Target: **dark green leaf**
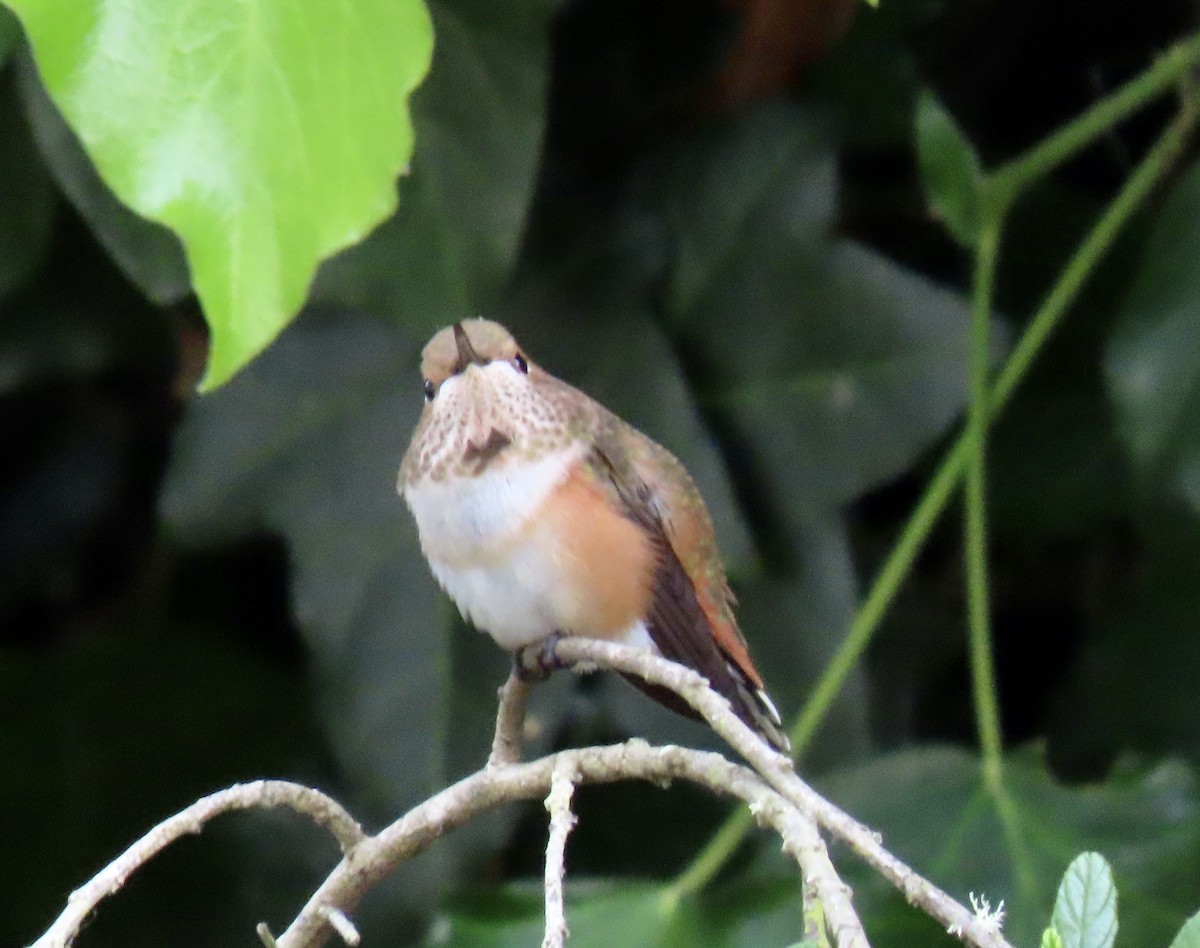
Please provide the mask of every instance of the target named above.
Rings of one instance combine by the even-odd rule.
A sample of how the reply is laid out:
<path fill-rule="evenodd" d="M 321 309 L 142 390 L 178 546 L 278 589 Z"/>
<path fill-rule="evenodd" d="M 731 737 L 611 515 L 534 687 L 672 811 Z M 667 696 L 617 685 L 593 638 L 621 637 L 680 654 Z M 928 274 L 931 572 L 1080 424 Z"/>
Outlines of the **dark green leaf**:
<path fill-rule="evenodd" d="M 820 141 L 810 112 L 776 107 L 721 125 L 702 137 L 677 145 L 678 161 L 667 161 L 657 177 L 661 190 L 657 199 L 667 219 L 676 251 L 671 268 L 668 316 L 701 383 L 697 396 L 730 442 L 765 518 L 804 518 L 854 497 L 905 469 L 958 414 L 964 402 L 966 313 L 961 298 L 859 246 L 830 239 L 828 232 L 834 191 L 833 156 Z"/>
<path fill-rule="evenodd" d="M 1053 780 L 1032 752 L 1008 756 L 1004 772 L 1014 818 L 1006 825 L 986 788 L 978 759 L 957 750 L 904 751 L 837 774 L 824 786 L 835 801 L 882 834 L 888 847 L 965 903 L 972 891 L 995 906 L 1004 899 L 1007 918 L 1004 931 L 1013 944 L 1036 944 L 1046 924 L 1060 875 L 1077 852 L 1088 849 L 1103 851 L 1111 861 L 1122 904 L 1121 945 L 1138 946 L 1166 943 L 1200 898 L 1200 794 L 1194 774 L 1179 763 L 1167 763 L 1144 773 L 1114 775 L 1101 784 L 1069 788 Z M 848 862 L 849 878 L 870 933 L 883 944 L 903 943 L 902 938 L 935 931 L 933 925 L 871 875 Z"/>
<path fill-rule="evenodd" d="M 943 0 L 894 0 L 879 4 L 876 10 L 859 10 L 851 30 L 806 71 L 805 88 L 836 111 L 845 135 L 852 145 L 862 149 L 906 147 L 911 141 L 913 107 L 918 93 L 921 70 L 911 37 L 928 29 L 945 7 Z"/>
<path fill-rule="evenodd" d="M 4 6 L 0 6 L 0 67 L 4 64 L 21 39 L 22 34 L 20 24 L 14 15 Z"/>
<path fill-rule="evenodd" d="M 87 222 L 98 240 L 125 275 L 154 302 L 164 304 L 175 302 L 190 292 L 190 281 L 182 246 L 176 236 L 165 227 L 136 214 L 119 201 L 98 174 L 76 138 L 41 85 L 31 60 L 26 57 L 20 64 L 20 84 L 26 114 L 42 156 L 62 191 Z"/>
<path fill-rule="evenodd" d="M 55 201 L 53 185 L 42 163 L 20 109 L 11 75 L 0 75 L 0 168 L 4 169 L 0 177 L 0 300 L 22 283 L 42 258 L 50 237 Z M 9 15 L 0 7 L 0 47 L 3 47 L 3 18 Z"/>
<path fill-rule="evenodd" d="M 208 629 L 156 628 L 133 632 L 90 629 L 79 639 L 36 655 L 0 650 L 0 755 L 6 766 L 0 785 L 0 806 L 22 818 L 5 823 L 9 845 L 0 856 L 0 885 L 22 894 L 0 911 L 0 942 L 26 945 L 62 908 L 69 893 L 157 822 L 202 796 L 237 781 L 265 775 L 325 784 L 327 776 L 318 764 L 323 754 L 306 688 L 299 676 L 265 662 L 250 650 L 229 645 Z M 217 819 L 194 844 L 183 842 L 157 859 L 88 923 L 88 939 L 97 944 L 131 944 L 146 940 L 160 944 L 227 945 L 243 939 L 258 918 L 294 910 L 338 854 L 329 837 L 296 819 L 242 814 Z M 36 872 L 20 853 L 38 853 Z M 244 874 L 234 883 L 231 866 Z"/>
<path fill-rule="evenodd" d="M 1195 317 L 1200 305 L 1200 167 L 1196 164 L 1178 184 L 1160 212 L 1146 246 L 1142 267 L 1121 307 L 1119 321 L 1108 348 L 1106 363 L 1109 386 L 1118 411 L 1119 429 L 1132 458 L 1144 479 L 1180 495 L 1196 510 L 1200 512 L 1200 321 Z"/>
<path fill-rule="evenodd" d="M 1105 608 L 1097 629 L 1083 644 L 1070 674 L 1055 694 L 1050 721 L 1052 758 L 1092 768 L 1128 751 L 1150 755 L 1185 754 L 1194 762 L 1200 762 L 1200 736 L 1195 725 L 1200 713 L 1200 694 L 1194 684 L 1200 679 L 1200 638 L 1196 634 L 1196 617 L 1200 612 L 1200 525 L 1187 509 L 1178 507 L 1144 519 L 1141 532 L 1139 567 L 1133 576 L 1124 577 L 1125 567 L 1118 562 L 1117 575 L 1124 582 L 1109 594 L 1114 601 Z"/>
<path fill-rule="evenodd" d="M 1059 887 L 1052 918 L 1053 929 L 1060 935 L 1065 948 L 1111 948 L 1117 934 L 1117 893 L 1113 880 L 1111 867 L 1099 853 L 1084 853 L 1075 859 L 1068 868 Z"/>
<path fill-rule="evenodd" d="M 801 932 L 797 879 L 770 877 L 717 888 L 700 898 L 668 903 L 664 887 L 651 883 L 625 883 L 577 882 L 568 885 L 566 918 L 571 932 L 570 945 L 600 948 L 615 944 L 637 948 L 690 948 L 697 945 L 736 948 L 787 943 Z M 456 897 L 447 913 L 434 926 L 436 944 L 468 948 L 523 948 L 540 943 L 544 927 L 542 891 L 526 885 L 498 893 L 483 893 Z"/>
<path fill-rule="evenodd" d="M 976 152 L 952 117 L 932 93 L 925 90 L 918 99 L 916 115 L 916 141 L 918 162 L 927 199 L 931 207 L 959 243 L 968 248 L 976 245 L 981 222 L 982 170 Z"/>

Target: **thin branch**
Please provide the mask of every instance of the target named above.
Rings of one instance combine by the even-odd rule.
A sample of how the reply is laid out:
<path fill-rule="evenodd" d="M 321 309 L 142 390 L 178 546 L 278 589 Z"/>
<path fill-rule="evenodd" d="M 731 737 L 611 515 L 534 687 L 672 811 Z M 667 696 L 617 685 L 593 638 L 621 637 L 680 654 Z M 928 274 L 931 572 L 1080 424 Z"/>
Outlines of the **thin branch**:
<path fill-rule="evenodd" d="M 333 834 L 344 854 L 350 852 L 365 838 L 361 827 L 339 803 L 319 791 L 301 785 L 279 780 L 263 780 L 234 786 L 202 798 L 154 827 L 84 885 L 69 896 L 67 907 L 31 948 L 64 948 L 72 944 L 84 922 L 104 899 L 119 891 L 130 877 L 157 854 L 182 837 L 197 834 L 214 817 L 223 813 L 253 809 L 290 808 Z"/>
<path fill-rule="evenodd" d="M 529 685 L 514 668 L 498 693 L 499 704 L 492 749 L 488 762 L 488 768 L 519 762 L 521 758 L 526 709 Z"/>
<path fill-rule="evenodd" d="M 780 796 L 767 799 L 763 806 L 779 808 L 779 812 L 766 822 L 773 826 L 785 826 L 783 851 L 796 860 L 802 871 L 806 891 L 811 888 L 824 914 L 825 926 L 833 935 L 834 943 L 841 948 L 870 948 L 865 931 L 851 902 L 851 890 L 838 876 L 814 819 Z M 759 809 L 751 807 L 755 817 L 760 817 Z"/>
<path fill-rule="evenodd" d="M 977 948 L 1009 948 L 1008 943 L 989 926 L 983 925 L 973 912 L 891 854 L 872 831 L 818 794 L 794 772 L 791 760 L 762 741 L 749 727 L 730 711 L 727 701 L 709 688 L 704 678 L 690 669 L 661 659 L 643 650 L 600 641 L 564 638 L 554 646 L 558 658 L 571 663 L 588 662 L 640 677 L 649 682 L 669 688 L 687 701 L 770 785 L 826 830 L 846 844 L 904 894 L 909 903 L 922 909 L 949 930 L 959 931 L 964 942 Z"/>
<path fill-rule="evenodd" d="M 550 791 L 545 801 L 545 807 L 550 812 L 549 830 L 544 877 L 545 903 L 545 934 L 542 948 L 562 948 L 569 933 L 565 917 L 564 896 L 565 851 L 568 835 L 578 820 L 570 808 L 574 790 L 574 774 L 564 766 L 560 766 L 553 771 Z"/>
<path fill-rule="evenodd" d="M 336 907 L 328 906 L 323 909 L 323 914 L 330 926 L 349 948 L 355 948 L 361 943 L 361 937 L 357 929 L 347 915 Z"/>
<path fill-rule="evenodd" d="M 368 837 L 336 866 L 277 942 L 279 948 L 314 948 L 324 943 L 331 933 L 323 915 L 326 906 L 335 906 L 349 913 L 376 882 L 430 846 L 446 832 L 503 803 L 544 797 L 550 790 L 556 769 L 563 768 L 580 784 L 636 779 L 662 785 L 674 779 L 686 779 L 718 794 L 737 797 L 754 807 L 760 818 L 784 838 L 785 844 L 792 843 L 792 825 L 782 818 L 791 805 L 772 805 L 780 796 L 748 768 L 734 764 L 719 754 L 671 746 L 655 747 L 636 739 L 618 745 L 567 750 L 530 762 L 483 769 L 432 796 L 372 838 Z"/>

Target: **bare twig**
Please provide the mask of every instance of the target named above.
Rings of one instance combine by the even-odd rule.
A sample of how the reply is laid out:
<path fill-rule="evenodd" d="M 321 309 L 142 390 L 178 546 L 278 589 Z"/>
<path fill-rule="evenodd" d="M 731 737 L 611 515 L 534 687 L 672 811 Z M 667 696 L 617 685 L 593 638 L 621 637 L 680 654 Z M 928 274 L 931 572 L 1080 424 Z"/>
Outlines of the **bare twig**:
<path fill-rule="evenodd" d="M 361 943 L 361 937 L 357 929 L 347 915 L 336 907 L 326 906 L 323 910 L 323 914 L 331 927 L 349 948 L 355 948 Z"/>
<path fill-rule="evenodd" d="M 556 657 L 571 663 L 590 663 L 635 675 L 676 692 L 707 720 L 711 727 L 754 767 L 765 781 L 834 836 L 846 842 L 850 848 L 903 893 L 906 898 L 974 948 L 1011 948 L 1006 940 L 980 917 L 886 850 L 876 834 L 817 793 L 795 773 L 790 759 L 771 748 L 731 711 L 727 701 L 711 689 L 704 678 L 689 668 L 660 659 L 644 650 L 593 640 L 563 638 L 555 644 Z"/>
<path fill-rule="evenodd" d="M 865 931 L 852 905 L 850 888 L 841 880 L 832 864 L 825 844 L 812 817 L 802 812 L 783 798 L 779 797 L 774 800 L 768 799 L 764 806 L 779 806 L 780 812 L 772 824 L 787 826 L 787 832 L 783 833 L 785 853 L 791 855 L 800 865 L 806 886 L 811 886 L 824 914 L 826 928 L 833 934 L 835 944 L 842 948 L 870 948 Z"/>
<path fill-rule="evenodd" d="M 423 851 L 446 832 L 503 803 L 541 797 L 549 792 L 556 768 L 566 768 L 578 784 L 637 779 L 663 785 L 674 779 L 686 779 L 719 794 L 737 797 L 754 807 L 760 818 L 789 842 L 791 829 L 780 808 L 769 804 L 780 796 L 748 768 L 731 763 L 721 755 L 672 746 L 654 747 L 636 738 L 618 745 L 567 750 L 532 762 L 481 770 L 432 796 L 372 838 L 367 838 L 337 865 L 289 927 L 277 940 L 279 948 L 311 948 L 324 943 L 330 933 L 321 908 L 332 905 L 349 912 L 375 883 L 404 862 Z"/>
<path fill-rule="evenodd" d="M 542 948 L 562 948 L 569 933 L 565 917 L 564 894 L 565 852 L 567 837 L 577 821 L 571 809 L 571 802 L 574 791 L 574 775 L 564 766 L 555 768 L 552 775 L 551 786 L 545 805 L 550 815 L 544 878 L 545 904 L 545 933 Z"/>
<path fill-rule="evenodd" d="M 153 828 L 84 885 L 69 896 L 67 907 L 31 948 L 64 948 L 72 943 L 84 922 L 102 901 L 121 889 L 130 876 L 161 851 L 182 837 L 199 833 L 207 822 L 221 813 L 253 809 L 288 808 L 308 817 L 333 835 L 344 853 L 348 853 L 365 838 L 361 827 L 339 803 L 315 789 L 284 781 L 263 780 L 234 786 L 202 798 Z"/>
<path fill-rule="evenodd" d="M 529 685 L 514 668 L 505 683 L 498 691 L 499 704 L 492 750 L 488 762 L 488 768 L 519 762 L 521 758 L 527 698 Z"/>

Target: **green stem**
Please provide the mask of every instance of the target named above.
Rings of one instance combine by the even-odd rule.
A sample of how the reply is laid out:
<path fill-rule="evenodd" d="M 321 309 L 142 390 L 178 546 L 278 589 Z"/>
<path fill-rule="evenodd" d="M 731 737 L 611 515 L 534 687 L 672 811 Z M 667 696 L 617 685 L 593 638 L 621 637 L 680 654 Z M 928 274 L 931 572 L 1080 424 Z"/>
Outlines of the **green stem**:
<path fill-rule="evenodd" d="M 988 387 L 990 318 L 1003 211 L 989 209 L 980 235 L 974 280 L 970 340 L 970 399 L 966 429 L 963 436 L 968 447 L 966 474 L 964 537 L 971 664 L 977 723 L 985 773 L 990 787 L 1000 785 L 1002 766 L 1002 743 L 996 682 L 992 656 L 987 549 L 986 502 L 986 443 L 992 414 Z"/>
<path fill-rule="evenodd" d="M 989 396 L 990 417 L 995 420 L 1029 370 L 1033 362 L 1127 222 L 1177 158 L 1198 117 L 1190 97 L 1184 97 L 1184 107 L 1138 166 L 1076 251 L 1045 298 L 997 376 Z M 933 527 L 959 485 L 967 464 L 969 444 L 964 432 L 944 456 L 867 595 L 843 643 L 822 674 L 791 732 L 797 759 L 805 752 L 816 730 L 874 634 Z M 705 888 L 735 849 L 750 826 L 750 819 L 740 812 L 731 817 L 668 890 L 677 900 Z"/>
<path fill-rule="evenodd" d="M 993 171 L 989 176 L 997 198 L 1006 205 L 1032 183 L 1046 176 L 1060 165 L 1076 155 L 1100 136 L 1181 82 L 1200 62 L 1200 33 L 1171 48 L 1146 70 L 1016 159 Z"/>

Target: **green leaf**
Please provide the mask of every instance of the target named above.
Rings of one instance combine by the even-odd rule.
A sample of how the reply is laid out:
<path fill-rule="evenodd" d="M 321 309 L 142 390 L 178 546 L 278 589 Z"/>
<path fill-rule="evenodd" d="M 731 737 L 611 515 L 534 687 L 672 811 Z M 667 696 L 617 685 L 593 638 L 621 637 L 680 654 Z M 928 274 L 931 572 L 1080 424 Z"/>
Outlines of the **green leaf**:
<path fill-rule="evenodd" d="M 845 136 L 854 145 L 872 150 L 910 147 L 912 134 L 912 116 L 922 71 L 912 37 L 925 34 L 935 24 L 947 5 L 943 0 L 905 0 L 881 4 L 877 10 L 859 11 L 849 32 L 806 69 L 804 86 L 811 96 L 836 111 Z"/>
<path fill-rule="evenodd" d="M 1200 948 L 1200 912 L 1188 919 L 1171 944 L 1169 948 Z"/>
<path fill-rule="evenodd" d="M 184 242 L 194 285 L 214 334 L 205 387 L 218 386 L 269 343 L 302 305 L 319 260 L 354 242 L 391 213 L 396 203 L 395 180 L 411 157 L 412 133 L 405 99 L 427 71 L 433 35 L 427 13 L 420 0 L 374 0 L 354 6 L 302 6 L 278 0 L 243 7 L 205 1 L 181 6 L 171 0 L 141 0 L 134 4 L 81 0 L 67 17 L 52 0 L 12 0 L 31 43 L 44 84 L 114 194 L 140 214 L 172 228 Z"/>
<path fill-rule="evenodd" d="M 965 903 L 970 892 L 986 897 L 994 907 L 1003 898 L 1006 911 L 1005 933 L 1012 944 L 1037 944 L 1050 914 L 1053 895 L 1064 870 L 1077 852 L 1094 848 L 1109 853 L 1122 905 L 1121 944 L 1132 946 L 1166 944 L 1200 899 L 1200 792 L 1195 774 L 1177 761 L 1144 771 L 1115 774 L 1102 783 L 1071 787 L 1056 782 L 1033 752 L 1008 755 L 1004 771 L 1009 817 L 1003 817 L 984 781 L 978 759 L 957 750 L 922 749 L 896 753 L 831 775 L 821 786 L 836 802 L 882 834 L 888 848 Z M 877 878 L 854 863 L 846 863 L 846 877 L 869 930 L 880 943 L 903 944 L 906 937 L 928 939 L 936 928 Z"/>
<path fill-rule="evenodd" d="M 51 226 L 56 203 L 53 185 L 41 162 L 20 109 L 10 75 L 0 75 L 0 168 L 4 169 L 0 179 L 0 300 L 24 282 L 42 258 L 51 236 Z"/>
<path fill-rule="evenodd" d="M 22 36 L 20 23 L 7 7 L 0 5 L 0 67 L 5 63 L 20 41 Z"/>
<path fill-rule="evenodd" d="M 1068 767 L 1092 769 L 1126 751 L 1146 755 L 1181 754 L 1200 764 L 1200 737 L 1195 726 L 1200 710 L 1200 694 L 1194 684 L 1200 679 L 1200 638 L 1196 634 L 1196 617 L 1200 612 L 1200 522 L 1179 502 L 1141 520 L 1137 543 L 1140 551 L 1138 572 L 1127 579 L 1128 566 L 1119 560 L 1108 573 L 1126 584 L 1118 601 L 1101 616 L 1094 631 L 1085 640 L 1071 671 L 1054 693 L 1049 730 L 1051 759 Z"/>
<path fill-rule="evenodd" d="M 637 948 L 654 948 L 689 944 L 678 935 L 693 910 L 688 904 L 672 912 L 664 906 L 660 887 L 652 884 L 599 885 L 597 892 L 575 885 L 569 885 L 566 913 L 573 948 L 603 948 L 615 944 Z M 517 891 L 511 894 L 489 895 L 477 900 L 457 900 L 455 907 L 443 919 L 436 944 L 464 948 L 523 948 L 540 943 L 544 930 L 543 902 L 539 893 Z"/>
<path fill-rule="evenodd" d="M 950 114 L 931 92 L 925 90 L 918 99 L 916 114 L 916 140 L 918 164 L 928 202 L 958 242 L 968 248 L 976 246 L 981 222 L 981 201 L 983 176 L 977 153 Z"/>
<path fill-rule="evenodd" d="M 764 522 L 802 522 L 900 474 L 957 417 L 965 401 L 966 312 L 962 299 L 861 246 L 831 238 L 835 159 L 810 112 L 796 108 L 761 109 L 674 145 L 653 176 L 659 190 L 649 197 L 666 221 L 672 250 L 664 306 L 670 327 L 688 356 L 699 400 L 728 440 Z"/>
<path fill-rule="evenodd" d="M 1043 932 L 1040 944 L 1041 948 L 1064 948 L 1063 940 L 1061 936 L 1053 927 L 1049 927 Z"/>
<path fill-rule="evenodd" d="M 0 753 L 8 773 L 0 785 L 0 806 L 22 815 L 4 828 L 11 847 L 0 853 L 0 881 L 23 893 L 0 913 L 0 942 L 27 945 L 62 908 L 67 894 L 159 821 L 205 794 L 242 779 L 267 775 L 330 787 L 307 688 L 299 669 L 285 670 L 227 639 L 226 630 L 153 627 L 135 630 L 79 629 L 80 634 L 47 650 L 0 649 L 0 687 L 5 711 L 0 717 Z M 88 923 L 88 938 L 98 944 L 135 944 L 144 939 L 202 945 L 235 944 L 259 917 L 287 917 L 338 857 L 330 838 L 291 818 L 241 813 L 220 818 L 206 829 L 200 842 L 172 847 Z M 31 851 L 39 853 L 36 873 L 18 853 Z"/>
<path fill-rule="evenodd" d="M 1111 948 L 1117 933 L 1117 893 L 1109 863 L 1099 853 L 1083 853 L 1072 862 L 1065 873 L 1059 888 L 1052 919 L 1054 929 L 1060 935 L 1065 948 Z"/>
<path fill-rule="evenodd" d="M 1184 497 L 1194 511 L 1200 511 L 1200 321 L 1195 318 L 1200 302 L 1200 186 L 1200 163 L 1187 173 L 1167 199 L 1147 240 L 1142 266 L 1120 308 L 1119 317 L 1106 353 L 1105 365 L 1110 391 L 1117 409 L 1120 434 L 1144 481 Z"/>
<path fill-rule="evenodd" d="M 659 884 L 578 880 L 568 881 L 566 919 L 571 932 L 570 945 L 600 948 L 615 944 L 637 948 L 689 948 L 696 945 L 734 948 L 791 943 L 802 931 L 797 878 L 775 876 L 758 876 L 711 889 L 702 899 L 686 899 L 677 903 L 665 902 L 663 888 Z M 445 914 L 432 926 L 437 935 L 429 944 L 482 948 L 522 948 L 540 943 L 544 928 L 543 901 L 540 887 L 512 886 L 505 890 L 460 894 L 451 901 Z"/>

